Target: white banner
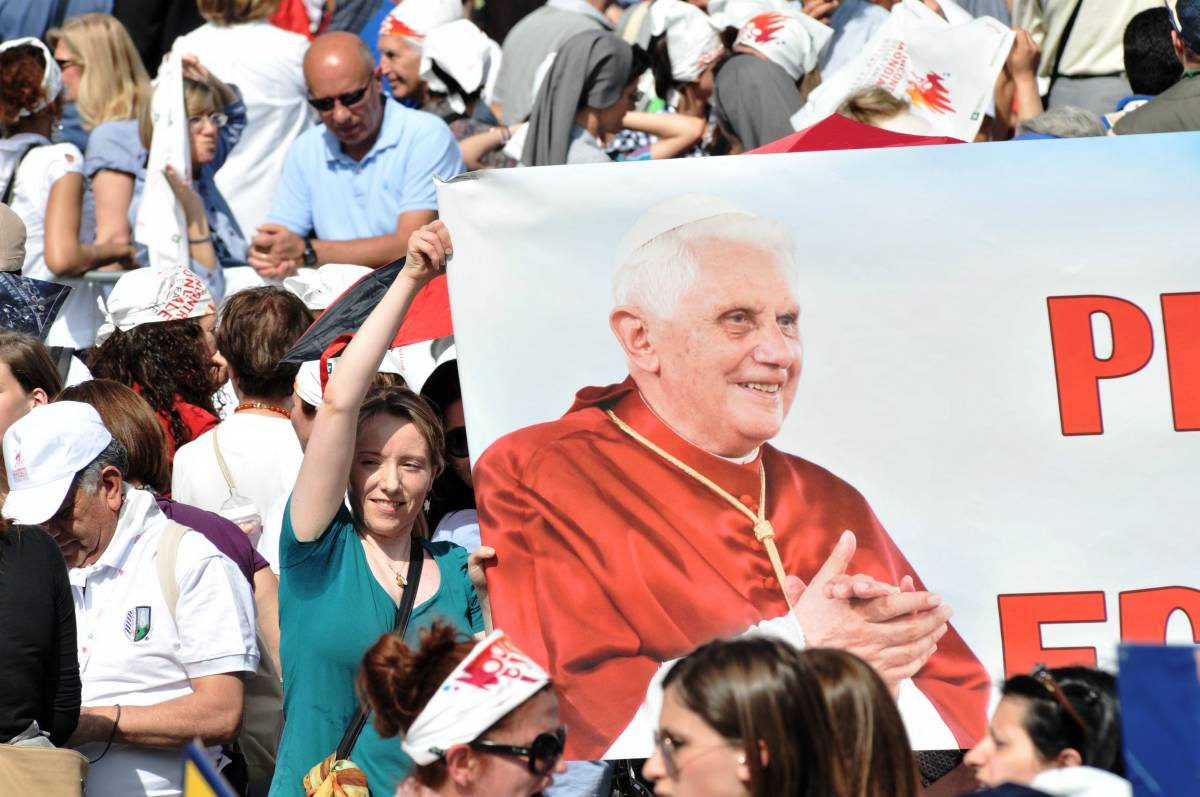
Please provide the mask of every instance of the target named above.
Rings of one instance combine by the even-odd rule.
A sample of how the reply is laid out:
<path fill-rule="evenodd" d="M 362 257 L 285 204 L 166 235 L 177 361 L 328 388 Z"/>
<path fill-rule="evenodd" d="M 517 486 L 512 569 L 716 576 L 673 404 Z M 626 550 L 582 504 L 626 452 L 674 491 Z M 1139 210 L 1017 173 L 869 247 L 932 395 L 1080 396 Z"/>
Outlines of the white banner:
<path fill-rule="evenodd" d="M 151 102 L 153 133 L 147 164 L 145 183 L 135 224 L 135 240 L 147 246 L 151 266 L 158 268 L 188 267 L 190 261 L 184 210 L 176 198 L 163 171 L 169 164 L 181 180 L 191 180 L 191 164 L 188 121 L 184 98 L 182 63 L 179 58 L 166 58 L 160 68 Z"/>
<path fill-rule="evenodd" d="M 580 388 L 620 384 L 634 369 L 655 369 L 614 304 L 612 279 L 620 240 L 651 207 L 686 193 L 713 195 L 787 227 L 795 241 L 801 356 L 787 361 L 787 334 L 754 351 L 752 365 L 776 357 L 784 391 L 797 389 L 780 432 L 764 454 L 768 510 L 788 572 L 809 580 L 844 527 L 859 534 L 859 550 L 849 568 L 892 580 L 912 572 L 954 608 L 954 631 L 914 682 L 946 727 L 914 728 L 917 746 L 945 746 L 947 728 L 964 747 L 981 733 L 990 683 L 1039 662 L 1111 665 L 1117 639 L 1192 641 L 1200 628 L 1200 570 L 1193 539 L 1200 510 L 1200 273 L 1195 266 L 1189 209 L 1170 188 L 1200 176 L 1200 134 L 758 156 L 475 172 L 439 187 L 439 206 L 454 239 L 450 291 L 484 540 L 500 549 L 490 580 L 497 622 L 556 679 L 578 755 L 595 757 L 626 728 L 637 706 L 626 692 L 643 688 L 660 664 L 705 639 L 787 612 L 750 522 L 610 425 L 606 407 L 720 482 L 748 507 L 758 506 L 757 466 L 720 460 L 672 433 L 692 420 L 641 387 L 583 392 L 579 409 L 564 416 Z M 792 287 L 762 290 L 749 265 L 759 253 L 703 248 L 706 279 L 729 278 L 738 306 L 712 314 L 731 329 L 787 298 Z M 670 355 L 699 389 L 682 397 L 703 414 L 725 379 L 758 381 L 722 364 L 727 341 L 719 337 Z M 746 425 L 737 415 L 688 439 Z"/>
<path fill-rule="evenodd" d="M 911 103 L 912 113 L 929 124 L 928 135 L 944 135 L 971 142 L 994 104 L 994 83 L 1007 58 L 1013 42 L 1013 32 L 992 17 L 983 17 L 954 25 L 917 0 L 906 0 L 892 8 L 891 15 L 857 56 L 823 80 L 791 120 L 796 130 L 806 128 L 835 112 L 848 95 L 859 89 L 876 85 Z"/>

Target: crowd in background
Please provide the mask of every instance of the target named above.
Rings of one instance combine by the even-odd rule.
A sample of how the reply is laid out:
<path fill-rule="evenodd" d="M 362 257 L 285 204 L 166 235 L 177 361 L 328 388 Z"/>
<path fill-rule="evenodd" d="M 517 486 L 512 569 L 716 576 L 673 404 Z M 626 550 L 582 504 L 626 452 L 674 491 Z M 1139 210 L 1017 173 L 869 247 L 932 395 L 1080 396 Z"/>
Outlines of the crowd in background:
<path fill-rule="evenodd" d="M 543 4 L 440 0 L 48 0 L 0 5 L 0 420 L 5 468 L 0 474 L 0 625 L 9 641 L 0 653 L 0 783 L 21 769 L 11 750 L 78 750 L 59 768 L 94 796 L 180 794 L 179 748 L 194 737 L 243 794 L 303 795 L 337 779 L 341 794 L 538 795 L 955 795 L 985 787 L 999 794 L 1127 795 L 1114 677 L 1092 669 L 1043 669 L 1005 681 L 986 738 L 946 763 L 915 757 L 889 689 L 871 668 L 850 654 L 757 638 L 712 642 L 687 657 L 668 674 L 653 757 L 631 766 L 564 764 L 564 728 L 548 676 L 492 626 L 484 568 L 495 552 L 481 545 L 457 364 L 450 339 L 428 346 L 417 364 L 390 346 L 415 294 L 443 269 L 452 244 L 438 217 L 435 183 L 471 170 L 735 155 L 784 138 L 810 93 L 862 50 L 885 22 L 896 0 L 550 0 Z M 938 15 L 991 15 L 1016 33 L 976 142 L 1200 131 L 1200 1 L 923 0 Z M 362 276 L 407 254 L 403 271 L 336 361 L 286 362 L 283 357 L 338 296 Z M 838 113 L 859 124 L 902 133 L 924 132 L 908 99 L 868 87 L 843 97 Z M 453 675 L 495 655 L 519 662 L 493 702 L 460 700 Z M 156 133 L 166 136 L 165 86 L 181 85 L 183 116 L 175 127 L 189 171 L 149 168 Z M 151 239 L 166 217 L 182 257 L 164 267 Z"/>

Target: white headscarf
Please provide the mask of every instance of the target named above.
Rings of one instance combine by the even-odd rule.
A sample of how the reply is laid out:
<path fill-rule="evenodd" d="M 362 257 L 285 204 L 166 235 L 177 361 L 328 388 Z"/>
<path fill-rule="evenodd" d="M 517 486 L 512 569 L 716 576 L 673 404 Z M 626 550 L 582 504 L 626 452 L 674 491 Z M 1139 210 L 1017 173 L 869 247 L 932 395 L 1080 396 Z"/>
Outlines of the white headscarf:
<path fill-rule="evenodd" d="M 496 630 L 476 646 L 445 680 L 409 728 L 402 742 L 403 749 L 417 765 L 427 765 L 437 761 L 449 747 L 474 741 L 482 733 L 542 689 L 550 680 L 545 671 L 517 648 L 503 631 Z"/>
<path fill-rule="evenodd" d="M 667 38 L 667 48 L 672 70 L 672 78 L 681 84 L 697 81 L 706 68 L 720 57 L 723 47 L 717 32 L 708 16 L 697 7 L 682 0 L 654 0 L 649 9 L 650 36 L 656 37 L 665 34 Z"/>
<path fill-rule="evenodd" d="M 785 70 L 793 80 L 797 80 L 816 67 L 819 53 L 832 37 L 832 29 L 804 14 L 794 10 L 762 12 L 747 21 L 741 26 L 735 45 L 743 45 L 754 49 Z"/>
<path fill-rule="evenodd" d="M 24 37 L 0 43 L 0 52 L 15 47 L 25 45 L 33 46 L 41 50 L 46 60 L 41 83 L 44 97 L 37 106 L 32 109 L 21 109 L 17 117 L 25 117 L 39 112 L 56 100 L 62 90 L 62 81 L 61 70 L 50 51 L 43 42 L 36 38 L 30 37 Z"/>
<path fill-rule="evenodd" d="M 294 386 L 296 394 L 305 402 L 314 407 L 320 406 L 323 402 L 324 385 L 322 381 L 321 367 L 319 359 L 302 363 L 298 371 Z M 402 348 L 387 350 L 377 370 L 378 373 L 396 374 L 405 377 L 405 373 Z M 326 382 L 333 372 L 340 358 L 335 357 L 327 360 L 325 378 Z"/>
<path fill-rule="evenodd" d="M 422 44 L 425 37 L 435 28 L 463 17 L 463 6 L 461 0 L 402 0 L 386 17 L 380 27 L 379 36 L 401 36 L 418 45 Z"/>
<path fill-rule="evenodd" d="M 423 43 L 420 65 L 420 77 L 428 86 L 431 91 L 446 95 L 448 103 L 456 113 L 462 114 L 466 111 L 465 97 L 453 91 L 434 71 L 433 64 L 456 81 L 466 95 L 473 94 L 484 85 L 492 71 L 492 41 L 476 26 L 467 19 L 459 19 L 435 28 L 427 34 Z"/>
<path fill-rule="evenodd" d="M 100 345 L 112 335 L 115 330 L 128 331 L 144 324 L 197 318 L 216 313 L 216 307 L 211 295 L 199 277 L 187 268 L 180 267 L 172 269 L 139 268 L 124 274 L 114 286 L 107 303 L 99 296 L 97 303 L 105 319 L 96 335 L 96 345 Z"/>
<path fill-rule="evenodd" d="M 787 6 L 786 0 L 710 0 L 708 7 L 708 13 L 713 24 L 720 30 L 728 28 L 740 29 L 749 19 L 761 13 L 769 11 L 783 11 Z"/>

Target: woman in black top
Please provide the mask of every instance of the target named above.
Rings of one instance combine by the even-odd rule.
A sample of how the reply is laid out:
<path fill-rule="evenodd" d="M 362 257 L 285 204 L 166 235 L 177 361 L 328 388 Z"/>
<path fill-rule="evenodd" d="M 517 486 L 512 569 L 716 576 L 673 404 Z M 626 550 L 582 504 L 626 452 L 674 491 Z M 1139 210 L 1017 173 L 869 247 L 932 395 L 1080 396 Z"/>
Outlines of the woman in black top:
<path fill-rule="evenodd" d="M 76 646 L 76 628 L 73 601 L 64 561 L 56 542 L 40 527 L 11 525 L 0 519 L 0 624 L 5 640 L 0 646 L 0 744 L 26 731 L 34 720 L 56 746 L 63 746 L 74 731 L 80 714 L 81 687 Z"/>

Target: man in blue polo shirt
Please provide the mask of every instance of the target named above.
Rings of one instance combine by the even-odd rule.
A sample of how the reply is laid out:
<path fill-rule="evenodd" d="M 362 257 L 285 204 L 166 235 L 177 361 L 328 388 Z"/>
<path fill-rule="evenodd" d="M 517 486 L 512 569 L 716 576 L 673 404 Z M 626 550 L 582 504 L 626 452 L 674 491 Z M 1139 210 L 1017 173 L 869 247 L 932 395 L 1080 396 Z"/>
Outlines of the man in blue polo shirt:
<path fill-rule="evenodd" d="M 404 255 L 409 233 L 438 217 L 433 177 L 448 179 L 465 170 L 460 150 L 448 126 L 433 114 L 405 108 L 382 95 L 379 72 L 364 41 L 352 34 L 340 32 L 319 36 L 311 45 L 303 62 L 310 104 L 318 111 L 323 124 L 304 133 L 292 143 L 268 219 L 253 238 L 249 260 L 261 276 L 274 279 L 290 275 L 299 265 L 317 267 L 326 263 L 354 263 L 376 268 Z"/>

